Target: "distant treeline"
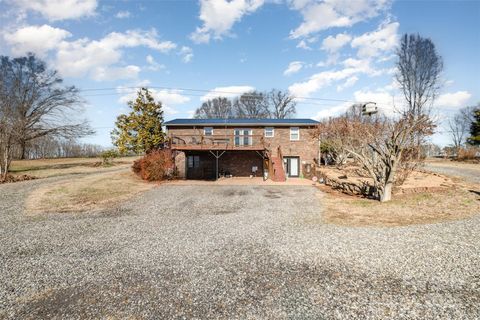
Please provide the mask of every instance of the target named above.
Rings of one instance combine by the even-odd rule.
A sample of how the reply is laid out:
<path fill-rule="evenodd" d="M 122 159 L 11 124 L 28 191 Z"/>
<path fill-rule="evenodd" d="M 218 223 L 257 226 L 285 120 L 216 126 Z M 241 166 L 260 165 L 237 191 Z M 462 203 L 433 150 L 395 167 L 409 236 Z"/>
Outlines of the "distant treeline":
<path fill-rule="evenodd" d="M 31 141 L 26 145 L 22 155 L 22 151 L 19 147 L 15 152 L 15 158 L 18 159 L 22 158 L 27 159 L 55 158 L 74 157 L 98 157 L 106 149 L 99 145 L 78 142 L 76 139 L 61 139 L 54 137 L 45 136 Z"/>

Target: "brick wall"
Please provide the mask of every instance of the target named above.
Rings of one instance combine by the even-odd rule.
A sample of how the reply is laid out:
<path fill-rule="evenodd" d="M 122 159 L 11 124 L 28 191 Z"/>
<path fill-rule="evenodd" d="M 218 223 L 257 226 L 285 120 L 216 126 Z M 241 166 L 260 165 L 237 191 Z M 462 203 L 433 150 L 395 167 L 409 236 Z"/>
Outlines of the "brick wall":
<path fill-rule="evenodd" d="M 236 177 L 249 177 L 252 173 L 252 167 L 255 166 L 258 168 L 256 175 L 261 177 L 263 174 L 263 158 L 254 151 L 226 151 L 219 159 L 219 172 L 228 173 Z M 184 152 L 179 152 L 175 158 L 175 162 L 179 178 L 187 178 L 186 157 L 190 155 L 198 155 L 200 158 L 200 165 L 202 169 L 206 166 L 210 166 L 215 173 L 215 157 L 207 151 L 198 152 L 200 151 L 191 152 L 188 151 Z"/>
<path fill-rule="evenodd" d="M 280 146 L 283 156 L 296 156 L 300 157 L 300 165 L 302 175 L 304 164 L 313 164 L 318 155 L 318 141 L 311 136 L 315 127 L 304 127 L 300 126 L 300 139 L 297 141 L 290 141 L 290 127 L 285 127 L 274 127 L 274 137 L 269 138 L 264 136 L 264 127 L 251 127 L 254 138 L 253 143 L 255 144 L 260 143 L 259 138 L 261 136 L 266 147 L 273 156 L 278 156 L 277 151 L 278 146 Z M 168 134 L 173 136 L 192 135 L 200 136 L 203 135 L 203 127 L 170 127 L 168 130 Z M 234 127 L 214 127 L 214 136 L 230 135 L 234 135 Z M 183 136 L 187 141 L 188 144 L 191 140 L 187 137 Z"/>
<path fill-rule="evenodd" d="M 240 177 L 250 176 L 252 173 L 252 167 L 255 166 L 258 168 L 256 175 L 261 177 L 263 174 L 263 159 L 254 151 L 228 151 L 219 158 L 219 170 L 228 171 L 234 176 L 242 176 Z"/>

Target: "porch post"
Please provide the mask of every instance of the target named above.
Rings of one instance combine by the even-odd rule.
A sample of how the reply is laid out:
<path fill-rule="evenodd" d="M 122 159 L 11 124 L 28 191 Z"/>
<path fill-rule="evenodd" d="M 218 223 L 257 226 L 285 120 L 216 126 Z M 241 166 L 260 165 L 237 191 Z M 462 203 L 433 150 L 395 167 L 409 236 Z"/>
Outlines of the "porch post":
<path fill-rule="evenodd" d="M 214 180 L 218 180 L 218 173 L 219 175 L 218 169 L 219 159 L 218 155 L 218 151 L 216 151 L 217 154 L 216 159 L 216 179 Z"/>
<path fill-rule="evenodd" d="M 218 152 L 217 150 L 215 154 L 211 149 L 210 152 L 216 159 L 216 179 L 214 180 L 218 180 L 218 166 L 219 158 L 227 151 L 222 151 L 219 155 L 219 150 Z"/>

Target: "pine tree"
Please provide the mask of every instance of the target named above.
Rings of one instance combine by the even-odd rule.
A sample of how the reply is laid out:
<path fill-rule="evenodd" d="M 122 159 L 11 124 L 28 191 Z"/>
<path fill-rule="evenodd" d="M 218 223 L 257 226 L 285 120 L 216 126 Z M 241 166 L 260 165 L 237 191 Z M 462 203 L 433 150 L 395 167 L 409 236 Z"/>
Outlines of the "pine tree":
<path fill-rule="evenodd" d="M 153 150 L 160 148 L 165 140 L 165 134 L 162 129 L 163 121 L 163 112 L 161 102 L 156 102 L 147 88 L 141 88 L 137 93 L 137 97 L 135 101 L 129 101 L 128 105 L 132 112 L 118 116 L 115 124 L 116 128 L 111 133 L 114 146 L 118 148 L 120 153 L 124 154 L 128 152 L 132 152 L 138 154 L 147 153 Z"/>
<path fill-rule="evenodd" d="M 473 109 L 473 120 L 470 126 L 470 132 L 471 136 L 467 139 L 468 144 L 476 146 L 480 146 L 480 107 Z"/>

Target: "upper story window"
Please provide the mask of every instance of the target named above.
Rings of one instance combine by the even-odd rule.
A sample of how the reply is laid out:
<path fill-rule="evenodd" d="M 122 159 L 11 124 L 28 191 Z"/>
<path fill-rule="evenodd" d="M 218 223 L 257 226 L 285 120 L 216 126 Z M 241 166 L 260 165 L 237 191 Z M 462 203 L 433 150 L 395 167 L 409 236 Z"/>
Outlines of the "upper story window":
<path fill-rule="evenodd" d="M 292 141 L 296 141 L 300 139 L 300 134 L 299 127 L 291 127 L 290 130 L 290 140 Z"/>
<path fill-rule="evenodd" d="M 252 129 L 234 129 L 234 145 L 237 146 L 246 146 L 251 145 L 253 144 Z"/>
<path fill-rule="evenodd" d="M 204 135 L 207 136 L 212 136 L 213 134 L 213 127 L 204 127 Z"/>
<path fill-rule="evenodd" d="M 265 127 L 264 134 L 265 137 L 274 137 L 274 128 L 272 127 Z"/>

